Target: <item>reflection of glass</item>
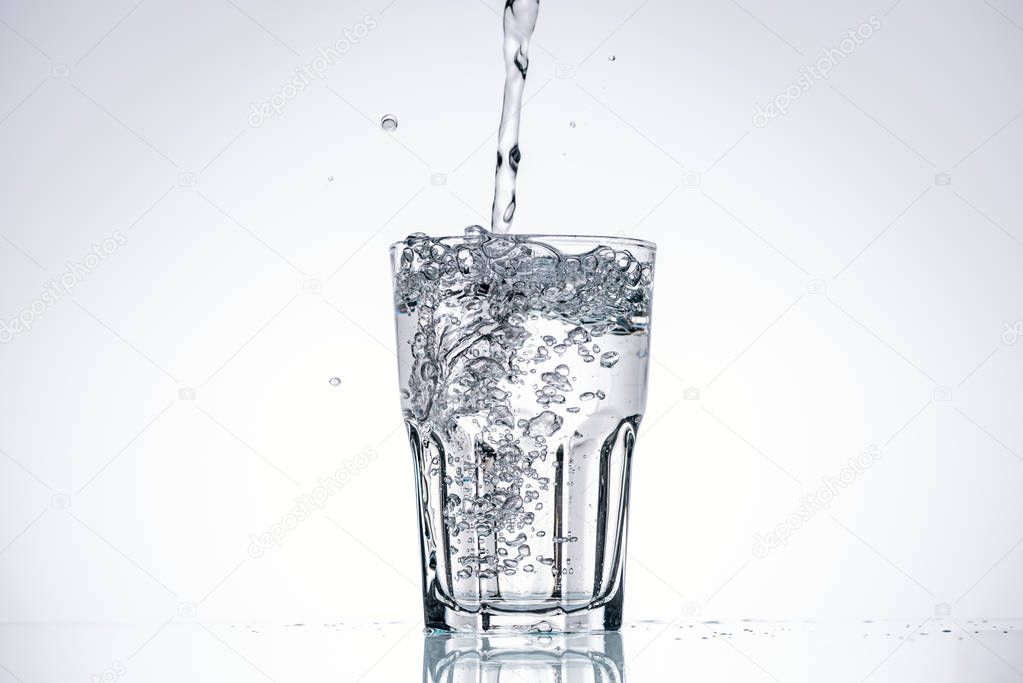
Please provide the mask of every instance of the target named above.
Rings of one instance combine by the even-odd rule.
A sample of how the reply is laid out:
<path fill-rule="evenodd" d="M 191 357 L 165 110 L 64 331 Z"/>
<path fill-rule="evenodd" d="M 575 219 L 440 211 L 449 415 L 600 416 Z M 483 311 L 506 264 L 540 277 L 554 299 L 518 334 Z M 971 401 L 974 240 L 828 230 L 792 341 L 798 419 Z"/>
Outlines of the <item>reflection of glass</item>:
<path fill-rule="evenodd" d="M 419 233 L 392 247 L 401 397 L 417 477 L 426 627 L 442 630 L 500 632 L 613 631 L 621 626 L 630 474 L 637 429 L 645 409 L 655 246 L 639 240 L 546 235 L 495 236 L 470 228 L 464 237 L 430 238 Z"/>
<path fill-rule="evenodd" d="M 423 683 L 506 683 L 624 683 L 623 641 L 619 633 L 608 632 L 601 634 L 502 635 L 490 636 L 454 635 L 429 635 L 424 637 Z"/>

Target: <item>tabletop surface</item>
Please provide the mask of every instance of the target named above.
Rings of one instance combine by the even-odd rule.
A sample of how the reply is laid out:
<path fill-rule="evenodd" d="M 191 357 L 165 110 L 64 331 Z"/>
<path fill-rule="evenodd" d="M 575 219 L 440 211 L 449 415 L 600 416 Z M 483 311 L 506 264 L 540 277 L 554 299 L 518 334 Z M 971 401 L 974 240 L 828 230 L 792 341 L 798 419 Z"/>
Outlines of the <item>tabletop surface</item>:
<path fill-rule="evenodd" d="M 52 681 L 275 681 L 424 681 L 655 681 L 687 678 L 704 681 L 1010 681 L 1023 680 L 1023 621 L 965 620 L 809 622 L 717 621 L 636 622 L 611 635 L 532 635 L 483 638 L 424 634 L 419 623 L 253 625 L 200 622 L 179 617 L 163 624 L 0 624 L 0 682 L 40 683 Z"/>

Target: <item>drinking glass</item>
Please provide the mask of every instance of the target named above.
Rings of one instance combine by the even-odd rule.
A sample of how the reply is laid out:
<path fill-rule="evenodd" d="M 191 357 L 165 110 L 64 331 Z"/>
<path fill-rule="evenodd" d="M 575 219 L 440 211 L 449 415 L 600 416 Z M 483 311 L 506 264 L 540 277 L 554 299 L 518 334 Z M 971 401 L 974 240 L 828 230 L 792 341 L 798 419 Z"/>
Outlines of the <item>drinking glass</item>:
<path fill-rule="evenodd" d="M 635 239 L 560 235 L 496 235 L 471 227 L 464 236 L 431 238 L 419 233 L 391 247 L 402 408 L 414 464 L 420 533 L 425 621 L 428 630 L 477 632 L 613 631 L 621 627 L 631 461 L 646 399 L 655 244 Z"/>

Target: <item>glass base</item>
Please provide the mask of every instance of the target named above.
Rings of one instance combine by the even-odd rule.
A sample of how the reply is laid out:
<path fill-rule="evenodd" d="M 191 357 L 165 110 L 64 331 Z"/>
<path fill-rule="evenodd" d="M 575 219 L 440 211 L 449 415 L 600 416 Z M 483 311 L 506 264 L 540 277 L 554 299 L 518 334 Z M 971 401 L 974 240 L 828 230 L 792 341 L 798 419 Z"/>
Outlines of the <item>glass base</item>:
<path fill-rule="evenodd" d="M 566 609 L 555 603 L 541 603 L 530 609 L 517 608 L 513 611 L 484 604 L 474 611 L 453 608 L 437 600 L 432 594 L 428 594 L 424 602 L 426 630 L 434 632 L 487 633 L 590 633 L 619 631 L 622 624 L 623 591 L 620 583 L 612 597 L 598 605 L 578 608 Z"/>

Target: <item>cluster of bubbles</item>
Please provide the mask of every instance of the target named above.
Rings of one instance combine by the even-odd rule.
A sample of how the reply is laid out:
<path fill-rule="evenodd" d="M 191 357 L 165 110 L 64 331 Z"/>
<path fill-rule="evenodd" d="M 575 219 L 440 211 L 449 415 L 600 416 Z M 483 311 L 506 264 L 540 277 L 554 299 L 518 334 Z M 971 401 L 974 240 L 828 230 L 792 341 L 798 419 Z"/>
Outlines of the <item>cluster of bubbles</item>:
<path fill-rule="evenodd" d="M 549 491 L 551 480 L 536 468 L 549 457 L 564 426 L 563 404 L 605 400 L 601 389 L 576 386 L 571 363 L 595 363 L 594 367 L 611 369 L 620 361 L 620 352 L 601 348 L 601 336 L 640 333 L 649 322 L 652 269 L 627 251 L 602 246 L 582 254 L 565 255 L 538 237 L 496 235 L 473 225 L 459 238 L 433 238 L 421 233 L 411 235 L 400 245 L 395 271 L 395 306 L 412 323 L 402 337 L 412 356 L 402 395 L 407 419 L 421 439 L 430 474 L 444 481 L 443 521 L 453 539 L 465 534 L 480 541 L 469 550 L 451 547 L 458 578 L 490 578 L 502 574 L 529 573 L 554 564 L 552 557 L 532 556 L 525 531 L 544 536 L 537 517 L 543 509 L 542 492 Z M 535 412 L 529 412 L 526 385 L 535 387 Z M 579 405 L 564 406 L 566 413 L 579 413 Z M 575 537 L 555 539 L 555 543 L 575 541 Z M 535 334 L 540 327 L 554 334 Z"/>
<path fill-rule="evenodd" d="M 489 305 L 493 320 L 509 319 L 516 315 L 540 314 L 577 322 L 603 325 L 604 332 L 617 325 L 629 333 L 635 325 L 644 326 L 649 313 L 650 291 L 653 276 L 651 266 L 641 262 L 628 251 L 602 246 L 580 255 L 564 255 L 554 247 L 526 237 L 493 234 L 478 226 L 469 226 L 463 238 L 432 238 L 420 232 L 406 238 L 396 279 L 397 306 L 412 311 L 424 299 L 445 289 L 450 297 L 456 294 Z"/>

